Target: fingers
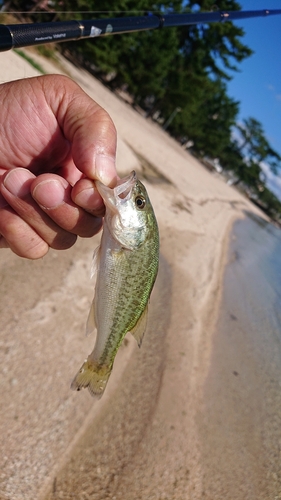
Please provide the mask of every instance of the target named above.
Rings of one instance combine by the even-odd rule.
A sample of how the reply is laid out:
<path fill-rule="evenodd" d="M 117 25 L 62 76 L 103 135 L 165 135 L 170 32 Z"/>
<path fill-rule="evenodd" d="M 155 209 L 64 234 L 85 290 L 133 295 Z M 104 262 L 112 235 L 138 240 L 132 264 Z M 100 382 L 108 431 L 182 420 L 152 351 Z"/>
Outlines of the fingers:
<path fill-rule="evenodd" d="M 68 235 L 67 232 L 58 228 L 56 223 L 45 214 L 39 207 L 37 203 L 33 199 L 31 195 L 31 186 L 35 177 L 32 173 L 25 169 L 13 169 L 3 178 L 3 185 L 1 190 L 3 195 L 8 202 L 10 206 L 31 227 L 53 248 L 70 247 L 73 240 L 72 235 Z"/>
<path fill-rule="evenodd" d="M 41 84 L 47 99 L 67 140 L 71 143 L 72 156 L 75 164 L 87 177 L 94 180 L 98 179 L 106 185 L 114 185 L 116 182 L 116 169 L 115 165 L 116 147 L 117 140 L 115 127 L 108 113 L 96 103 L 75 83 L 67 77 L 57 76 L 52 75 L 39 78 Z M 52 91 L 56 88 L 56 92 Z"/>
<path fill-rule="evenodd" d="M 71 198 L 71 187 L 66 180 L 54 174 L 46 174 L 36 177 L 26 169 L 20 168 L 9 171 L 1 180 L 2 208 L 0 202 L 0 232 L 3 236 L 1 246 L 10 246 L 14 252 L 21 256 L 32 258 L 43 257 L 50 247 L 57 249 L 65 249 L 70 247 L 75 243 L 77 236 L 89 237 L 97 233 L 101 227 L 101 218 L 93 216 L 75 204 Z M 95 205 L 101 210 L 100 200 Z M 83 193 L 83 185 L 81 190 L 77 190 L 79 194 Z"/>
<path fill-rule="evenodd" d="M 42 240 L 36 232 L 12 210 L 5 199 L 0 192 L 0 248 L 10 248 L 15 253 L 21 257 L 24 257 L 32 259 L 36 259 L 45 255 L 49 248 L 46 242 Z"/>
<path fill-rule="evenodd" d="M 71 193 L 71 197 L 74 203 L 83 208 L 97 217 L 103 217 L 105 213 L 105 208 L 103 200 L 100 195 L 95 186 L 94 182 L 89 179 L 83 178 L 76 183 L 72 189 Z"/>
<path fill-rule="evenodd" d="M 71 196 L 71 187 L 66 180 L 55 174 L 43 174 L 32 181 L 31 190 L 32 197 L 40 207 L 44 214 L 51 218 L 59 227 L 69 232 L 82 237 L 91 237 L 99 231 L 102 223 L 100 215 L 103 210 L 103 204 L 97 191 L 92 186 L 92 193 L 93 203 L 98 209 L 92 211 L 93 215 L 88 213 L 72 201 Z"/>
<path fill-rule="evenodd" d="M 22 219 L 10 208 L 8 206 L 5 208 L 0 208 L 0 231 L 1 235 L 0 242 L 0 248 L 9 248 L 16 254 L 21 257 L 32 259 L 37 259 L 43 257 L 48 251 L 49 247 L 47 243 Z"/>

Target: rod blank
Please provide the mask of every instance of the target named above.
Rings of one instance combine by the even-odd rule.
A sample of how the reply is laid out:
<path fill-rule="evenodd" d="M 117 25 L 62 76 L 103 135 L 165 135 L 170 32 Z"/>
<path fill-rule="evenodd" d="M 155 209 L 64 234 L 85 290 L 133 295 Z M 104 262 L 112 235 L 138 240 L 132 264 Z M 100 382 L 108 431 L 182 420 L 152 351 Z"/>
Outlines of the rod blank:
<path fill-rule="evenodd" d="M 59 42 L 84 38 L 93 38 L 101 36 L 154 29 L 166 27 L 171 27 L 193 25 L 204 23 L 229 21 L 254 17 L 261 17 L 281 14 L 281 10 L 264 10 L 254 11 L 220 11 L 208 13 L 180 14 L 156 15 L 135 16 L 115 18 L 59 22 L 37 23 L 22 24 L 0 25 L 0 52 L 9 50 L 13 48 L 17 48 L 55 42 Z"/>

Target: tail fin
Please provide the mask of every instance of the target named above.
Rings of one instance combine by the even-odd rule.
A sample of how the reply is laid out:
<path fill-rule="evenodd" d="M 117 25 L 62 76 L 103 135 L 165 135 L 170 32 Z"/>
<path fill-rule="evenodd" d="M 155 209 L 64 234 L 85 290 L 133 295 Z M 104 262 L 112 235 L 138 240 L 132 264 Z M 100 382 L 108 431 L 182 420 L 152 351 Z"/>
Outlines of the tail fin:
<path fill-rule="evenodd" d="M 104 366 L 100 367 L 93 361 L 88 358 L 83 364 L 79 371 L 76 375 L 71 384 L 71 389 L 79 391 L 83 388 L 87 388 L 92 396 L 96 398 L 100 399 L 103 394 L 107 384 L 111 371 L 111 367 L 109 368 Z"/>

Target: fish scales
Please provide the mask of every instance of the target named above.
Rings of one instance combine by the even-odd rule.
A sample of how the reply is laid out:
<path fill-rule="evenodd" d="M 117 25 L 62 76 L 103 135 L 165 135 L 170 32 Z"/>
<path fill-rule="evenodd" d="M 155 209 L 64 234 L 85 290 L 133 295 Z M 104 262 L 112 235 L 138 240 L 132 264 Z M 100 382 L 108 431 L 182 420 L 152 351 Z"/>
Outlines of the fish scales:
<path fill-rule="evenodd" d="M 97 265 L 97 276 L 95 296 L 90 314 L 90 320 L 95 322 L 97 330 L 97 337 L 94 349 L 82 366 L 71 385 L 73 389 L 79 390 L 83 387 L 87 387 L 93 396 L 100 397 L 103 393 L 110 375 L 115 356 L 125 336 L 129 331 L 133 334 L 140 346 L 146 325 L 147 304 L 157 275 L 159 256 L 159 237 L 156 219 L 145 188 L 133 172 L 129 177 L 119 181 L 116 188 L 111 189 L 98 183 L 98 188 L 104 200 L 106 207 L 106 213 L 101 244 L 95 258 Z"/>
<path fill-rule="evenodd" d="M 116 340 L 119 336 L 120 342 L 116 347 L 117 350 L 125 335 L 124 330 L 130 331 L 135 325 L 143 311 L 148 301 L 151 289 L 151 285 L 154 280 L 156 270 L 155 261 L 151 258 L 158 250 L 158 246 L 153 239 L 149 246 L 152 248 L 140 248 L 134 253 L 126 249 L 113 257 L 104 275 L 103 284 L 104 289 L 100 294 L 98 302 L 102 308 L 103 303 L 107 304 L 111 313 L 109 319 L 113 321 L 110 327 L 111 332 L 108 339 L 102 354 L 98 360 L 102 363 L 109 362 L 108 356 L 111 356 L 111 348 L 116 344 Z"/>

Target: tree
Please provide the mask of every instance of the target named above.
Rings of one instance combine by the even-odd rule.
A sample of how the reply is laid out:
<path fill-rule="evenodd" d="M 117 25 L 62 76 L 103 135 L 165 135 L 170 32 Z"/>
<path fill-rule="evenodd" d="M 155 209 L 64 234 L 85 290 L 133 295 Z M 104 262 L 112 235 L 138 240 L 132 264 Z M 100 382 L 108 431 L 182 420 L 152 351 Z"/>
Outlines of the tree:
<path fill-rule="evenodd" d="M 275 195 L 266 187 L 264 187 L 264 189 L 260 192 L 259 196 L 259 200 L 261 201 L 264 206 L 265 209 L 269 216 L 280 222 L 281 222 L 281 203 Z"/>
<path fill-rule="evenodd" d="M 181 31 L 181 49 L 187 63 L 197 72 L 206 71 L 210 75 L 228 81 L 231 77 L 226 70 L 237 70 L 235 63 L 239 63 L 252 54 L 252 50 L 242 43 L 241 39 L 244 35 L 244 30 L 231 22 L 220 22 L 214 23 L 197 25 Z M 192 11 L 198 11 L 198 5 L 201 11 L 211 11 L 214 6 L 213 0 L 189 0 L 186 9 Z M 216 0 L 216 8 L 220 10 L 241 10 L 240 4 L 234 0 Z"/>
<path fill-rule="evenodd" d="M 263 170 L 263 163 L 268 164 L 275 175 L 281 162 L 281 157 L 271 146 L 265 136 L 261 123 L 253 118 L 244 119 L 242 124 L 237 124 L 236 129 L 238 133 L 227 146 L 222 153 L 220 157 L 221 164 L 227 169 L 233 171 L 238 179 L 237 183 L 242 183 L 250 188 L 261 206 L 269 216 L 280 222 L 281 218 L 281 203 L 278 199 L 266 186 L 266 177 Z"/>
<path fill-rule="evenodd" d="M 213 81 L 205 75 L 197 79 L 193 77 L 177 96 L 176 100 L 169 96 L 169 112 L 172 111 L 172 107 L 177 106 L 181 107 L 182 112 L 177 115 L 168 129 L 176 136 L 186 136 L 194 142 L 194 149 L 202 155 L 207 155 L 213 157 L 219 157 L 230 141 L 231 133 L 231 129 L 235 122 L 238 110 L 238 103 L 227 96 L 227 92 L 226 85 L 218 79 Z"/>
<path fill-rule="evenodd" d="M 236 126 L 241 136 L 236 141 L 239 150 L 243 156 L 247 165 L 261 165 L 263 161 L 268 164 L 274 174 L 277 174 L 278 168 L 281 164 L 281 156 L 271 146 L 266 138 L 262 125 L 259 121 L 252 117 L 244 119 L 242 124 L 237 124 Z"/>

